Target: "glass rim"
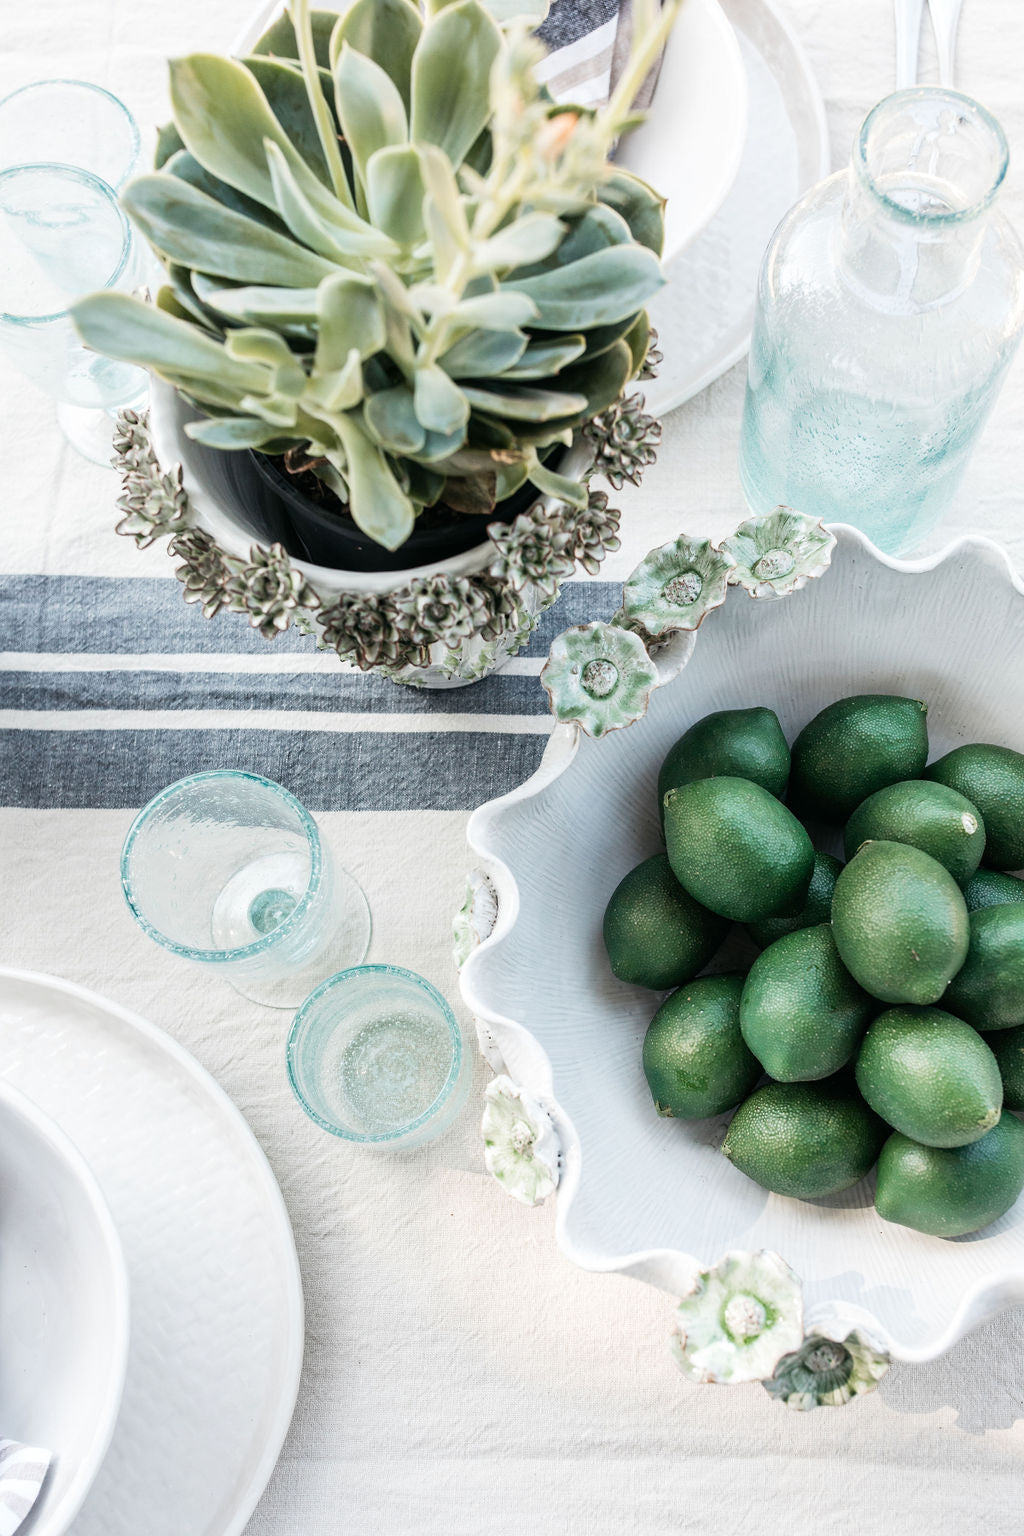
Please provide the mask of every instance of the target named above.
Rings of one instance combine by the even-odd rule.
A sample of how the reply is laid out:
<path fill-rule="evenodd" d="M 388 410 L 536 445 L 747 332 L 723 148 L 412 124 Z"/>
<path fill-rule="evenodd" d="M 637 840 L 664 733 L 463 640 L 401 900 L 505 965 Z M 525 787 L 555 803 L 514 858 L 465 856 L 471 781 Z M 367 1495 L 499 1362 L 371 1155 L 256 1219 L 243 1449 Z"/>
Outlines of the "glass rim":
<path fill-rule="evenodd" d="M 404 967 L 386 963 L 372 963 L 348 968 L 327 978 L 314 989 L 297 1010 L 290 1029 L 286 1045 L 286 1065 L 290 1087 L 301 1108 L 320 1128 L 341 1139 L 356 1143 L 377 1145 L 400 1141 L 420 1129 L 437 1115 L 451 1095 L 460 1077 L 464 1047 L 461 1030 L 450 1005 L 442 993 L 425 977 Z M 366 1133 L 349 1130 L 327 1120 L 311 1105 L 299 1086 L 294 1062 L 303 1038 L 310 1028 L 312 1011 L 316 1004 L 336 987 L 359 975 L 376 975 L 402 979 L 427 995 L 438 1008 L 447 1023 L 453 1047 L 452 1062 L 445 1082 L 429 1106 L 414 1119 L 390 1131 L 378 1133 Z"/>
<path fill-rule="evenodd" d="M 215 769 L 188 775 L 170 784 L 149 800 L 136 815 L 126 835 L 120 857 L 120 872 L 122 892 L 132 917 L 147 936 L 181 958 L 208 964 L 229 964 L 261 957 L 291 935 L 300 924 L 320 890 L 323 881 L 324 861 L 319 830 L 313 817 L 291 792 L 275 781 L 245 770 Z M 297 813 L 305 833 L 311 859 L 309 880 L 305 891 L 287 917 L 267 934 L 249 944 L 229 949 L 203 949 L 178 943 L 161 932 L 141 912 L 131 893 L 130 858 L 139 834 L 154 813 L 174 795 L 186 787 L 223 779 L 244 779 L 271 790 Z"/>
<path fill-rule="evenodd" d="M 53 87 L 73 87 L 89 91 L 104 98 L 117 109 L 126 121 L 130 132 L 131 154 L 126 170 L 117 185 L 116 191 L 131 171 L 138 157 L 141 146 L 141 134 L 136 118 L 126 104 L 110 90 L 98 83 L 71 77 L 54 77 L 28 82 L 14 89 L 0 99 L 0 111 L 17 97 L 33 92 Z"/>
<path fill-rule="evenodd" d="M 948 227 L 970 222 L 991 205 L 1006 177 L 1009 164 L 1009 145 L 1002 126 L 992 113 L 974 98 L 953 89 L 936 85 L 923 85 L 900 90 L 885 97 L 872 108 L 863 121 L 856 140 L 853 159 L 859 178 L 866 189 L 899 221 L 915 225 L 935 228 Z M 880 188 L 868 165 L 867 152 L 869 134 L 878 117 L 895 103 L 914 101 L 943 102 L 975 118 L 991 133 L 998 149 L 998 168 L 993 181 L 984 195 L 962 209 L 924 212 L 911 209 L 892 198 Z"/>
<path fill-rule="evenodd" d="M 43 161 L 7 167 L 0 170 L 0 187 L 7 181 L 20 175 L 42 172 L 55 172 L 65 177 L 84 182 L 105 197 L 115 211 L 122 229 L 121 250 L 114 269 L 99 287 L 106 289 L 112 288 L 123 275 L 131 252 L 132 240 L 131 228 L 121 207 L 116 191 L 104 180 L 90 171 L 57 162 Z M 13 325 L 36 326 L 52 323 L 68 318 L 70 312 L 67 308 L 46 314 L 26 315 L 0 310 L 0 320 Z"/>

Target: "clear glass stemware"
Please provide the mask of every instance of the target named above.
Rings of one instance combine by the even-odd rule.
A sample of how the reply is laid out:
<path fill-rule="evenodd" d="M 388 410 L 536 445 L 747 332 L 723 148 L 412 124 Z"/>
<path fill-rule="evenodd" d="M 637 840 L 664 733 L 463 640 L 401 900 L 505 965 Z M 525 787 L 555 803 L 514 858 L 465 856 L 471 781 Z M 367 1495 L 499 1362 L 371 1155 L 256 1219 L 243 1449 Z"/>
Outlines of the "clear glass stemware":
<path fill-rule="evenodd" d="M 118 191 L 138 165 L 141 139 L 139 129 L 129 109 L 114 94 L 94 83 L 70 79 L 53 79 L 28 83 L 0 100 L 0 168 L 46 163 L 67 165 L 88 171 Z"/>

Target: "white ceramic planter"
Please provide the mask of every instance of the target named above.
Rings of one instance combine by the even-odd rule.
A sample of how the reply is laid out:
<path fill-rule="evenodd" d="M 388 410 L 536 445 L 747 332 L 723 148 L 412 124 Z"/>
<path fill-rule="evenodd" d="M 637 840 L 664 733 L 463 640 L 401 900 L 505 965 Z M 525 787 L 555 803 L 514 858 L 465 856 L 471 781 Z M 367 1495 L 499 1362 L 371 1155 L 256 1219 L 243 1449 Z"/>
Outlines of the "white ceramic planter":
<path fill-rule="evenodd" d="M 612 977 L 601 944 L 601 920 L 608 896 L 628 869 L 660 848 L 655 788 L 658 768 L 668 748 L 689 725 L 711 710 L 765 704 L 776 710 L 790 739 L 822 706 L 845 695 L 868 691 L 897 692 L 927 699 L 932 756 L 968 740 L 995 741 L 1024 751 L 1024 587 L 997 546 L 983 539 L 962 540 L 931 559 L 905 562 L 882 556 L 858 531 L 841 525 L 831 571 L 781 602 L 752 601 L 738 591 L 710 617 L 681 674 L 655 691 L 645 719 L 596 741 L 558 725 L 537 774 L 515 792 L 480 808 L 469 823 L 469 844 L 498 896 L 494 932 L 470 954 L 462 970 L 462 994 L 507 1071 L 551 1115 L 562 1149 L 557 1231 L 562 1251 L 583 1268 L 627 1273 L 681 1296 L 698 1274 L 730 1250 L 773 1250 L 801 1277 L 807 1329 L 841 1339 L 853 1325 L 897 1359 L 925 1362 L 1002 1309 L 1024 1301 L 1024 1198 L 1004 1218 L 972 1237 L 948 1242 L 881 1221 L 873 1209 L 871 1183 L 810 1204 L 768 1195 L 718 1153 L 728 1117 L 690 1123 L 656 1117 L 641 1067 L 641 1042 L 658 997 Z"/>

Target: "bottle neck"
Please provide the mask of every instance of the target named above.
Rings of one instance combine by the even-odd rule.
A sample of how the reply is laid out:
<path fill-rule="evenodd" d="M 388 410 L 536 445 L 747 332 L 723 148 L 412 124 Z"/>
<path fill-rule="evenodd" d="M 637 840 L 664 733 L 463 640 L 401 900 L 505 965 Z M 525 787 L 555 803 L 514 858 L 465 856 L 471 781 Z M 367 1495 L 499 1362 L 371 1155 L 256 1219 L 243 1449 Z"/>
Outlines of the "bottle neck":
<path fill-rule="evenodd" d="M 875 308 L 901 313 L 926 311 L 951 302 L 971 284 L 977 271 L 988 224 L 987 211 L 962 222 L 898 216 L 874 189 L 865 185 L 855 169 L 851 169 L 844 199 L 839 232 L 839 266 L 845 281 Z"/>

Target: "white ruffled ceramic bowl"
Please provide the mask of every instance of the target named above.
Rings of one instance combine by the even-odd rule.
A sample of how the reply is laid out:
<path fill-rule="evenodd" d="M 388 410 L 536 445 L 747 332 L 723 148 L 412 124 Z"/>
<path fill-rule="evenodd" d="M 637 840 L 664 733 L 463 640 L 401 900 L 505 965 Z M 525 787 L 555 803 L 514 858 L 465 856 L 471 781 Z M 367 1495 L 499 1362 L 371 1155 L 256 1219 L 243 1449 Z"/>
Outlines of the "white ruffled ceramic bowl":
<path fill-rule="evenodd" d="M 995 741 L 1024 751 L 1024 589 L 998 547 L 981 538 L 961 541 L 931 559 L 905 562 L 883 556 L 856 530 L 840 526 L 831 570 L 782 601 L 752 600 L 737 589 L 703 627 L 684 668 L 654 692 L 645 718 L 596 741 L 558 725 L 538 772 L 520 789 L 479 809 L 470 821 L 469 841 L 498 894 L 497 922 L 490 937 L 471 953 L 462 971 L 463 997 L 491 1034 L 512 1079 L 550 1111 L 562 1149 L 557 1238 L 565 1254 L 586 1269 L 626 1272 L 680 1295 L 728 1250 L 775 1250 L 802 1278 L 807 1327 L 841 1339 L 852 1324 L 899 1360 L 930 1360 L 999 1310 L 1024 1301 L 1024 1198 L 994 1225 L 968 1238 L 944 1241 L 884 1222 L 873 1209 L 871 1179 L 841 1195 L 811 1204 L 771 1195 L 740 1174 L 719 1152 L 728 1117 L 690 1123 L 656 1117 L 641 1065 L 641 1043 L 657 998 L 612 977 L 601 943 L 602 912 L 612 890 L 627 870 L 660 848 L 656 777 L 666 750 L 689 725 L 712 710 L 760 705 L 776 709 L 789 739 L 828 702 L 858 692 L 894 692 L 927 699 L 932 756 L 968 740 Z"/>
<path fill-rule="evenodd" d="M 0 1081 L 0 1436 L 53 1452 L 53 1463 L 25 1530 L 33 1536 L 62 1536 L 74 1519 L 105 1457 L 118 1414 L 127 1366 L 129 1335 L 129 1282 L 118 1234 L 99 1186 L 84 1159 L 64 1133 L 26 1097 Z"/>

